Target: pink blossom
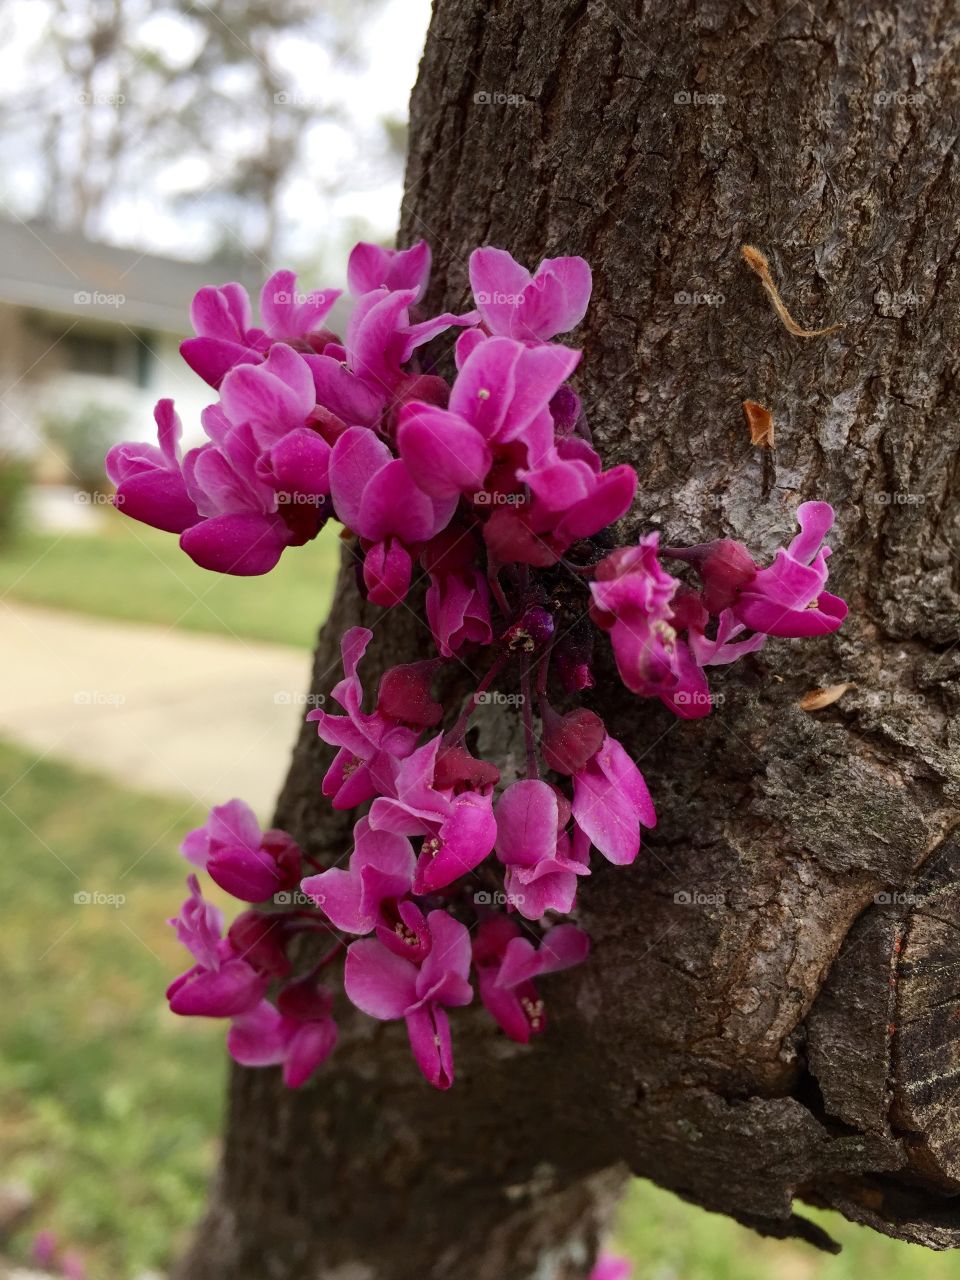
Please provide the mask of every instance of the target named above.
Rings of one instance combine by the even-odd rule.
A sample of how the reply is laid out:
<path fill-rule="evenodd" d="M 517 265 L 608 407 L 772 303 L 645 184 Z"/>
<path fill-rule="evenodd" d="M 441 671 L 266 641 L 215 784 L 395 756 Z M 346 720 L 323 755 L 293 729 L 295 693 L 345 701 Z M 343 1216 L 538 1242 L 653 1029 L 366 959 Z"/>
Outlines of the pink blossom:
<path fill-rule="evenodd" d="M 260 305 L 264 328 L 253 327 L 249 296 L 241 285 L 233 283 L 218 287 L 206 286 L 195 295 L 191 308 L 191 318 L 197 337 L 182 342 L 180 351 L 187 364 L 214 388 L 219 387 L 225 375 L 239 364 L 256 364 L 267 354 L 273 341 L 291 342 L 309 350 L 321 350 L 331 336 L 322 327 L 322 323 L 340 294 L 338 290 L 315 291 L 305 296 L 298 295 L 295 274 L 280 270 L 268 279 L 261 290 Z"/>
<path fill-rule="evenodd" d="M 627 688 L 645 696 L 656 696 L 683 718 L 695 718 L 708 714 L 711 706 L 707 681 L 689 646 L 678 636 L 672 602 L 680 582 L 662 569 L 658 557 L 658 534 L 654 532 L 641 538 L 635 547 L 619 548 L 597 565 L 591 588 L 593 602 L 590 613 L 595 623 L 609 633 L 620 676 Z"/>
<path fill-rule="evenodd" d="M 484 246 L 471 253 L 469 269 L 471 286 L 483 324 L 491 334 L 500 335 L 531 343 L 545 342 L 557 334 L 567 332 L 580 323 L 586 311 L 592 288 L 590 268 L 584 259 L 577 257 L 543 259 L 533 276 L 504 250 Z"/>
<path fill-rule="evenodd" d="M 189 833 L 183 841 L 182 850 L 188 861 L 205 870 L 221 888 L 242 901 L 261 902 L 281 891 L 292 889 L 300 879 L 301 851 L 294 841 L 282 831 L 273 830 L 262 833 L 252 810 L 240 799 L 212 808 L 205 824 Z"/>
<path fill-rule="evenodd" d="M 562 831 L 570 811 L 562 813 L 557 793 L 548 783 L 537 780 L 520 780 L 505 789 L 495 808 L 497 827 L 496 853 L 506 868 L 505 887 L 509 902 L 528 920 L 538 920 L 549 910 L 568 913 L 574 905 L 578 876 L 589 875 L 589 843 L 579 828 L 575 828 L 573 839 Z"/>
<path fill-rule="evenodd" d="M 270 979 L 236 953 L 228 940 L 219 938 L 223 919 L 217 909 L 204 902 L 195 875 L 188 879 L 191 897 L 184 903 L 179 917 L 169 922 L 176 927 L 178 937 L 198 962 L 171 983 L 166 994 L 172 1011 L 183 1016 L 229 1017 L 251 1009 L 265 994 Z"/>
<path fill-rule="evenodd" d="M 348 289 L 356 297 L 382 288 L 393 291 L 410 290 L 414 295 L 413 301 L 418 300 L 425 291 L 429 278 L 431 266 L 431 251 L 426 241 L 421 240 L 407 250 L 395 250 L 364 242 L 358 243 L 350 253 L 347 270 Z"/>
<path fill-rule="evenodd" d="M 291 971 L 292 963 L 287 955 L 286 948 L 289 938 L 287 923 L 289 919 L 288 915 L 254 910 L 246 910 L 238 915 L 229 926 L 227 936 L 232 949 L 259 972 L 274 977 L 285 977 Z"/>
<path fill-rule="evenodd" d="M 448 409 L 416 401 L 406 405 L 399 418 L 398 448 L 420 488 L 440 498 L 479 491 L 493 461 L 493 447 L 521 441 L 521 460 L 530 463 L 552 445 L 553 423 L 548 406 L 556 390 L 575 368 L 580 354 L 560 346 L 528 347 L 506 338 L 495 338 L 479 344 L 466 359 L 452 388 Z"/>
<path fill-rule="evenodd" d="M 564 775 L 572 775 L 585 768 L 590 759 L 601 749 L 605 736 L 605 728 L 602 720 L 596 713 L 580 706 L 561 716 L 555 711 L 546 698 L 541 698 L 541 711 L 543 732 L 541 745 L 544 759 L 548 767 Z"/>
<path fill-rule="evenodd" d="M 817 636 L 835 631 L 846 617 L 847 607 L 842 599 L 824 590 L 828 575 L 826 561 L 831 549 L 822 545 L 823 539 L 835 519 L 831 505 L 824 502 L 808 502 L 800 505 L 796 514 L 801 529 L 786 549 L 777 552 L 773 563 L 741 587 L 732 609 L 735 617 L 747 627 L 771 636 L 788 637 Z"/>
<path fill-rule="evenodd" d="M 364 428 L 350 428 L 337 440 L 330 459 L 330 482 L 336 513 L 343 523 L 361 537 L 365 549 L 364 578 L 370 600 L 389 607 L 403 599 L 410 585 L 414 550 L 434 536 L 448 523 L 456 506 L 456 498 L 435 499 L 416 486 L 403 459 L 394 458 L 386 444 Z"/>
<path fill-rule="evenodd" d="M 316 534 L 326 518 L 322 503 L 306 502 L 280 506 L 276 480 L 269 479 L 269 467 L 294 465 L 285 449 L 296 448 L 296 440 L 283 442 L 276 449 L 264 451 L 258 444 L 251 423 L 231 427 L 218 406 L 212 406 L 203 414 L 205 427 L 215 439 L 187 453 L 182 466 L 188 492 L 204 518 L 181 535 L 181 547 L 202 567 L 241 576 L 261 575 L 274 567 L 286 547 L 306 542 Z M 283 478 L 293 485 L 298 481 L 289 473 Z M 309 498 L 310 480 L 303 485 Z"/>
<path fill-rule="evenodd" d="M 377 939 L 363 938 L 348 948 L 344 977 L 346 995 L 362 1011 L 379 1020 L 405 1019 L 413 1055 L 427 1080 L 437 1088 L 448 1089 L 453 1081 L 453 1062 L 449 1022 L 445 1007 L 470 1004 L 473 994 L 468 979 L 471 955 L 469 932 L 463 924 L 441 910 L 434 910 L 425 918 L 431 946 L 420 966 L 398 955 Z"/>
<path fill-rule="evenodd" d="M 515 922 L 503 915 L 492 915 L 480 923 L 473 944 L 473 958 L 477 973 L 478 989 L 482 1003 L 510 1038 L 521 1043 L 528 1043 L 533 1034 L 542 1034 L 546 1027 L 545 1008 L 533 981 L 538 976 L 567 969 L 583 962 L 589 953 L 590 944 L 587 935 L 573 925 L 559 925 L 546 932 L 538 948 L 525 936 Z"/>
<path fill-rule="evenodd" d="M 770 566 L 760 570 L 744 546 L 728 538 L 684 549 L 670 548 L 667 554 L 695 565 L 703 583 L 704 604 L 712 614 L 728 609 L 742 626 L 766 635 L 793 638 L 821 635 L 835 631 L 846 617 L 847 607 L 842 599 L 824 590 L 828 575 L 826 560 L 832 552 L 821 543 L 834 521 L 834 509 L 826 502 L 805 502 L 796 509 L 800 531 L 786 549 L 780 548 Z"/>
<path fill-rule="evenodd" d="M 369 817 L 372 829 L 408 836 L 424 835 L 414 877 L 413 892 L 418 895 L 439 890 L 470 871 L 486 858 L 494 846 L 497 828 L 492 809 L 492 783 L 483 779 L 475 786 L 465 779 L 461 784 L 464 789 L 457 791 L 454 785 L 442 786 L 437 778 L 441 737 L 437 735 L 398 764 L 392 794 L 380 796 L 374 800 Z"/>
<path fill-rule="evenodd" d="M 416 350 L 451 326 L 469 326 L 475 324 L 478 317 L 475 312 L 458 315 L 444 313 L 425 321 L 413 322 L 409 309 L 418 296 L 415 289 L 388 290 L 378 289 L 359 297 L 348 323 L 343 349 L 343 356 L 349 368 L 362 380 L 388 397 L 392 396 L 406 379 L 403 365 L 410 360 Z M 338 354 L 332 346 L 329 353 Z"/>
<path fill-rule="evenodd" d="M 370 714 L 363 711 L 363 689 L 358 673 L 358 666 L 372 638 L 372 631 L 356 626 L 348 630 L 340 642 L 345 677 L 331 690 L 331 696 L 347 713 L 341 716 L 319 709 L 310 712 L 306 719 L 316 722 L 319 736 L 327 743 L 340 748 L 322 781 L 323 794 L 332 797 L 333 807 L 339 809 L 353 808 L 391 787 L 397 760 L 411 754 L 424 723 L 434 719 L 431 711 L 418 727 L 401 723 L 379 708 Z"/>
<path fill-rule="evenodd" d="M 329 1056 L 337 1042 L 337 1027 L 331 1016 L 332 1002 L 330 995 L 311 980 L 301 980 L 280 990 L 277 1007 L 264 1000 L 246 1012 L 234 1017 L 227 1038 L 228 1050 L 235 1061 L 247 1066 L 283 1065 L 283 1082 L 290 1088 L 299 1088 Z"/>
<path fill-rule="evenodd" d="M 617 740 L 607 735 L 601 747 L 585 766 L 574 774 L 573 819 L 595 847 L 611 862 L 618 865 L 628 865 L 634 861 L 640 849 L 640 827 L 653 828 L 656 824 L 656 814 L 646 783 L 635 763 Z"/>
<path fill-rule="evenodd" d="M 181 422 L 170 399 L 162 399 L 157 403 L 154 414 L 157 425 L 159 446 L 134 443 L 121 443 L 110 449 L 105 460 L 106 475 L 117 488 L 114 504 L 131 518 L 168 532 L 181 533 L 200 520 L 200 515 L 189 495 L 182 475 L 178 448 L 182 430 Z"/>
<path fill-rule="evenodd" d="M 428 942 L 422 915 L 413 903 L 405 900 L 413 884 L 416 859 L 410 840 L 390 832 L 371 829 L 368 819 L 363 817 L 354 827 L 354 848 L 346 869 L 332 868 L 303 880 L 301 887 L 338 930 L 361 935 L 375 931 L 386 947 L 412 959 L 419 958 Z"/>
<path fill-rule="evenodd" d="M 450 657 L 469 644 L 489 644 L 493 637 L 489 590 L 485 576 L 477 567 L 478 543 L 470 532 L 456 525 L 450 525 L 433 539 L 424 550 L 421 562 L 431 578 L 425 602 L 428 622 L 439 652 L 445 657 Z"/>

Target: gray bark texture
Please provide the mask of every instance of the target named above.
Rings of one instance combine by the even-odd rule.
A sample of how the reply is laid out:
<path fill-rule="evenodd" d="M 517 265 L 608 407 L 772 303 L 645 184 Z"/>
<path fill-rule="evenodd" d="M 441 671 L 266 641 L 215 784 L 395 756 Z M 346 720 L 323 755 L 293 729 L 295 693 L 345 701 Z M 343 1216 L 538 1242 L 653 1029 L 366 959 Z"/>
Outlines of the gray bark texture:
<path fill-rule="evenodd" d="M 445 309 L 467 301 L 467 253 L 491 242 L 532 266 L 544 255 L 583 254 L 595 269 L 594 303 L 573 342 L 586 352 L 575 380 L 606 463 L 632 462 L 642 483 L 625 535 L 657 528 L 674 545 L 729 534 L 766 559 L 792 530 L 797 502 L 816 496 L 837 506 L 832 583 L 852 609 L 840 633 L 818 641 L 780 641 L 712 679 L 719 705 L 708 721 L 680 722 L 658 704 L 625 696 L 608 665 L 592 702 L 645 769 L 661 821 L 633 869 L 598 866 L 581 891 L 579 917 L 596 944 L 588 964 L 543 983 L 552 1025 L 532 1049 L 511 1045 L 478 1009 L 454 1020 L 458 1083 L 442 1096 L 419 1080 L 400 1027 L 345 1020 L 342 1046 L 311 1089 L 286 1093 L 275 1073 L 234 1070 L 224 1157 L 208 1218 L 180 1272 L 181 1280 L 583 1280 L 624 1169 L 766 1233 L 831 1243 L 793 1206 L 824 1205 L 896 1237 L 943 1249 L 960 1244 L 960 861 L 958 780 L 960 475 L 957 450 L 958 222 L 956 7 L 947 0 L 905 4 L 570 0 L 437 0 L 417 87 L 400 244 L 427 236 L 436 256 L 430 303 Z M 416 597 L 387 617 L 360 603 L 348 572 L 316 654 L 315 691 L 327 692 L 337 675 L 339 633 L 357 620 L 376 627 L 369 669 L 427 652 Z M 344 853 L 350 816 L 332 814 L 318 792 L 327 751 L 307 728 L 297 747 L 277 819 L 322 858 Z M 790 335 L 738 252 L 745 242 L 764 250 L 791 312 L 810 328 L 842 321 L 829 337 Z M 746 397 L 770 407 L 777 427 L 772 451 L 751 446 L 740 404 Z M 819 712 L 796 705 L 811 688 L 848 682 L 855 686 Z M 493 748 L 509 752 L 514 730 L 507 712 L 489 728 Z"/>

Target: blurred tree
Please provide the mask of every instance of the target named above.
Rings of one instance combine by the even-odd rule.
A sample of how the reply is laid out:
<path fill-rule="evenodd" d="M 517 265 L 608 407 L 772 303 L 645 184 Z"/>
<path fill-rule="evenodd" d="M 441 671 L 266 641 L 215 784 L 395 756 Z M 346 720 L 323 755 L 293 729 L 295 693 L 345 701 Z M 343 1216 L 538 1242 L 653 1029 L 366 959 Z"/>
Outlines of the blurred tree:
<path fill-rule="evenodd" d="M 324 74 L 362 60 L 357 37 L 360 19 L 375 9 L 381 1 L 231 0 L 211 6 L 178 0 L 38 0 L 33 9 L 34 37 L 31 85 L 26 90 L 0 85 L 0 118 L 5 123 L 0 158 L 22 161 L 31 175 L 2 193 L 16 213 L 107 240 L 124 214 L 130 241 L 138 238 L 137 202 L 148 191 L 157 206 L 181 210 L 211 249 L 223 249 L 273 266 L 283 234 L 282 197 L 302 164 L 312 126 L 343 121 L 342 107 L 326 87 Z M 309 175 L 316 189 L 343 175 L 332 172 Z M 388 159 L 396 151 L 385 141 L 380 159 Z"/>

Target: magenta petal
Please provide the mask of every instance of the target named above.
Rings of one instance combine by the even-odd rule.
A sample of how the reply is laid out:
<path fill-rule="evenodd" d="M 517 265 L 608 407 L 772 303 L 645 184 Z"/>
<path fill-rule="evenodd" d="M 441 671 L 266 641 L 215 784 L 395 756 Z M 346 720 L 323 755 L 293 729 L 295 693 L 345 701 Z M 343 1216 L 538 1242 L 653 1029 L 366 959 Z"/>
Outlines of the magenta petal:
<path fill-rule="evenodd" d="M 173 982 L 166 992 L 172 1012 L 184 1016 L 228 1017 L 248 1010 L 262 998 L 269 984 L 269 978 L 255 972 L 251 966 L 241 959 L 226 961 L 219 969 L 209 970 L 197 966 Z"/>
<path fill-rule="evenodd" d="M 199 522 L 183 533 L 180 539 L 181 548 L 202 568 L 240 576 L 256 576 L 270 571 L 277 563 L 288 542 L 285 527 L 280 517 L 236 514 L 216 517 Z"/>
<path fill-rule="evenodd" d="M 571 924 L 562 924 L 554 927 L 543 937 L 538 952 L 541 962 L 541 972 L 546 973 L 564 970 L 579 964 L 586 960 L 590 950 L 590 938 L 584 931 Z"/>
<path fill-rule="evenodd" d="M 606 775 L 616 796 L 625 798 L 629 802 L 642 825 L 650 829 L 656 826 L 656 813 L 647 785 L 638 767 L 618 740 L 608 736 L 603 747 L 598 751 L 595 761 Z"/>
<path fill-rule="evenodd" d="M 653 827 L 656 821 L 654 808 L 644 780 L 638 768 L 617 740 L 607 737 L 604 744 L 584 770 L 575 775 L 572 811 L 575 820 L 599 851 L 612 862 L 619 865 L 629 864 L 636 858 L 640 845 L 640 826 Z"/>
<path fill-rule="evenodd" d="M 516 368 L 524 349 L 521 345 L 505 338 L 492 338 L 476 346 L 463 364 L 452 389 L 449 404 L 449 411 L 472 424 L 485 439 L 489 440 L 499 436 L 511 407 L 516 387 Z"/>
<path fill-rule="evenodd" d="M 516 367 L 516 386 L 508 418 L 501 433 L 501 439 L 508 440 L 517 438 L 538 416 L 547 412 L 547 408 L 556 391 L 575 369 L 580 359 L 581 352 L 556 344 L 547 344 L 534 347 L 521 348 Z M 548 423 L 552 427 L 552 420 L 547 414 Z"/>
<path fill-rule="evenodd" d="M 400 603 L 405 597 L 410 585 L 412 570 L 412 556 L 399 540 L 392 538 L 385 542 L 378 543 L 367 551 L 363 567 L 363 575 L 368 597 L 372 603 L 388 608 Z"/>
<path fill-rule="evenodd" d="M 446 1005 L 462 1006 L 471 1003 L 473 993 L 467 977 L 471 962 L 470 936 L 466 926 L 443 910 L 433 910 L 426 918 L 432 941 L 431 948 L 420 969 L 416 982 L 418 998 Z"/>
<path fill-rule="evenodd" d="M 221 404 L 230 421 L 235 424 L 249 423 L 256 428 L 266 428 L 277 433 L 302 425 L 314 406 L 314 384 L 312 372 L 300 355 L 288 346 L 278 343 L 271 348 L 267 361 L 257 365 L 241 364 L 226 375 L 221 388 Z"/>
<path fill-rule="evenodd" d="M 228 371 L 241 364 L 258 364 L 262 358 L 259 353 L 240 343 L 213 338 L 199 337 L 185 340 L 180 344 L 180 353 L 187 365 L 214 389 L 219 388 Z"/>
<path fill-rule="evenodd" d="M 190 318 L 196 332 L 200 336 L 242 341 L 251 325 L 252 317 L 250 302 L 246 289 L 238 283 L 233 282 L 220 286 L 205 286 L 196 293 L 190 306 Z"/>
<path fill-rule="evenodd" d="M 410 1044 L 415 1059 L 427 1081 L 435 1087 L 445 1091 L 453 1084 L 453 1060 L 449 1020 L 444 1010 L 428 1003 L 425 1007 L 414 1009 L 407 1015 L 406 1022 Z"/>
<path fill-rule="evenodd" d="M 381 412 L 384 397 L 349 370 L 339 361 L 326 354 L 304 356 L 305 360 L 313 373 L 316 402 L 351 426 L 372 426 Z"/>
<path fill-rule="evenodd" d="M 541 973 L 543 969 L 542 960 L 537 949 L 527 937 L 518 936 L 509 941 L 505 948 L 495 985 L 499 987 L 511 988 L 530 981 Z"/>
<path fill-rule="evenodd" d="M 404 407 L 400 416 L 397 440 L 400 454 L 416 484 L 426 493 L 436 497 L 445 497 L 474 492 L 481 488 L 492 462 L 492 456 L 482 435 L 469 423 L 457 415 L 429 405 L 414 401 Z"/>
<path fill-rule="evenodd" d="M 478 969 L 478 986 L 482 1003 L 504 1032 L 512 1039 L 519 1043 L 527 1044 L 531 1037 L 531 1027 L 530 1022 L 520 1003 L 519 996 L 513 989 L 498 986 L 495 979 L 496 971 L 491 968 Z"/>
<path fill-rule="evenodd" d="M 625 464 L 604 473 L 597 481 L 592 493 L 573 506 L 560 520 L 553 531 L 558 541 L 567 544 L 578 539 L 591 536 L 622 517 L 631 505 L 637 488 L 637 475 L 632 466 Z"/>
<path fill-rule="evenodd" d="M 348 262 L 347 274 L 348 288 L 355 297 L 382 288 L 393 290 L 413 290 L 416 301 L 422 295 L 429 277 L 431 262 L 431 251 L 427 241 L 421 240 L 407 250 L 392 250 L 367 242 L 359 242 L 351 252 Z"/>
<path fill-rule="evenodd" d="M 415 290 L 401 290 L 394 292 L 376 292 L 365 295 L 355 307 L 348 325 L 346 342 L 350 363 L 357 375 L 387 393 L 391 392 L 403 378 L 400 360 L 404 343 L 404 331 L 409 321 L 407 309 L 416 297 Z"/>
<path fill-rule="evenodd" d="M 275 341 L 287 342 L 302 340 L 319 328 L 340 295 L 341 291 L 332 289 L 312 291 L 305 295 L 297 290 L 297 277 L 292 271 L 277 271 L 266 282 L 260 294 L 260 311 L 266 333 Z"/>
<path fill-rule="evenodd" d="M 592 289 L 592 278 L 589 264 L 579 256 L 544 260 L 537 269 L 534 278 L 524 291 L 521 304 L 513 321 L 512 336 L 543 341 L 575 328 L 585 316 Z"/>
<path fill-rule="evenodd" d="M 425 842 L 418 860 L 413 890 L 418 896 L 444 887 L 476 867 L 491 852 L 496 836 L 496 825 L 489 799 L 472 792 L 465 792 L 455 800 L 452 815 L 442 823 L 437 836 Z"/>
<path fill-rule="evenodd" d="M 255 813 L 247 803 L 237 797 L 223 804 L 212 808 L 206 825 L 212 839 L 224 844 L 235 844 L 251 850 L 259 848 L 262 836 Z"/>
<path fill-rule="evenodd" d="M 848 607 L 842 599 L 825 591 L 820 593 L 812 605 L 804 608 L 792 608 L 765 596 L 742 593 L 733 609 L 738 619 L 753 630 L 778 638 L 801 638 L 828 634 L 838 629 L 847 615 Z"/>
<path fill-rule="evenodd" d="M 337 1027 L 331 1018 L 304 1023 L 293 1032 L 287 1048 L 283 1074 L 284 1084 L 289 1088 L 300 1088 L 332 1053 L 337 1041 Z"/>
<path fill-rule="evenodd" d="M 523 292 L 531 278 L 529 272 L 506 251 L 492 247 L 484 247 L 473 250 L 469 262 L 469 277 L 475 300 L 484 322 L 493 334 L 510 335 L 514 314 L 522 299 Z"/>
<path fill-rule="evenodd" d="M 282 884 L 275 859 L 264 851 L 251 852 L 245 849 L 233 848 L 220 850 L 208 861 L 206 870 L 215 883 L 226 892 L 241 901 L 256 903 L 265 901 L 273 895 Z"/>
<path fill-rule="evenodd" d="M 256 1067 L 275 1065 L 283 1062 L 286 1055 L 286 1038 L 284 1034 L 283 1019 L 275 1007 L 264 999 L 248 1012 L 235 1017 L 227 1037 L 227 1048 L 232 1058 L 241 1065 Z"/>
<path fill-rule="evenodd" d="M 496 850 L 501 861 L 508 865 L 533 866 L 539 859 L 554 855 L 557 843 L 558 805 L 555 790 L 546 782 L 534 780 L 520 780 L 507 787 L 496 806 L 495 814 L 497 827 Z"/>
<path fill-rule="evenodd" d="M 363 938 L 348 947 L 344 972 L 344 985 L 347 996 L 356 1007 L 374 1018 L 387 1020 L 401 1018 L 416 1001 L 416 982 L 418 970 L 415 965 L 390 951 L 374 938 Z"/>
<path fill-rule="evenodd" d="M 370 933 L 375 923 L 375 916 L 371 917 L 364 914 L 361 908 L 361 887 L 359 878 L 342 869 L 334 868 L 304 879 L 301 883 L 302 891 L 310 897 L 336 928 L 359 935 Z"/>
<path fill-rule="evenodd" d="M 508 867 L 505 876 L 505 886 L 509 903 L 526 919 L 537 922 L 548 910 L 568 914 L 575 904 L 578 882 L 577 873 L 566 869 L 560 869 L 554 860 L 545 860 L 533 868 Z"/>
<path fill-rule="evenodd" d="M 392 459 L 371 476 L 364 489 L 359 522 L 353 526 L 361 536 L 377 541 L 394 536 L 409 542 L 424 541 L 435 534 L 435 509 L 428 496 L 414 484 L 404 462 L 400 459 Z"/>
<path fill-rule="evenodd" d="M 139 474 L 121 482 L 113 503 L 123 514 L 155 528 L 179 534 L 196 524 L 200 519 L 199 512 L 188 494 L 184 480 L 179 471 L 158 470 Z"/>
<path fill-rule="evenodd" d="M 330 486 L 337 514 L 344 525 L 358 532 L 363 519 L 363 493 L 371 477 L 392 460 L 392 455 L 387 445 L 370 430 L 362 427 L 354 427 L 343 433 L 335 443 L 330 460 L 329 469 Z"/>
<path fill-rule="evenodd" d="M 834 511 L 831 505 L 825 502 L 810 501 L 800 505 L 796 513 L 801 532 L 794 537 L 787 550 L 789 555 L 802 563 L 810 564 L 816 554 L 826 534 L 834 523 Z"/>
<path fill-rule="evenodd" d="M 268 451 L 263 469 L 271 483 L 280 493 L 305 495 L 321 497 L 329 493 L 329 464 L 331 449 L 324 439 L 315 431 L 305 428 L 290 431 Z"/>

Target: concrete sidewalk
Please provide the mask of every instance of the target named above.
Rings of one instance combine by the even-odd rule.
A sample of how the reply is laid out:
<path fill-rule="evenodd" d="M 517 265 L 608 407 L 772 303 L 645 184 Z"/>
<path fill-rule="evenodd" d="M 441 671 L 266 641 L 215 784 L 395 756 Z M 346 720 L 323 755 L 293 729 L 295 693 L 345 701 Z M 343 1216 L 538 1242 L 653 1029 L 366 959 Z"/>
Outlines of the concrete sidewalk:
<path fill-rule="evenodd" d="M 192 797 L 205 807 L 238 795 L 248 801 L 263 820 L 268 819 L 287 767 L 290 750 L 305 713 L 311 655 L 290 648 L 87 617 L 0 600 L 0 734 L 40 755 L 64 758 L 109 774 L 126 786 Z"/>

